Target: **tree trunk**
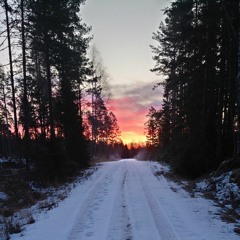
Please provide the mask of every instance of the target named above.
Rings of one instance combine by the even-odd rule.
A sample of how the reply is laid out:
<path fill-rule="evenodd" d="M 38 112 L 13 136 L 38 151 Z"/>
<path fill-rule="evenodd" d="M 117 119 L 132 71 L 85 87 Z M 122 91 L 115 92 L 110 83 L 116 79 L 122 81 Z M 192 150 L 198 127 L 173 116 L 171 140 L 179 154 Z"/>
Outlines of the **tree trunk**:
<path fill-rule="evenodd" d="M 48 92 L 48 98 L 49 108 L 49 112 L 50 130 L 50 140 L 54 140 L 55 138 L 54 120 L 53 116 L 53 112 L 52 95 L 52 90 L 51 73 L 50 64 L 49 47 L 49 43 L 48 34 L 46 33 L 44 34 L 45 40 L 45 47 L 46 45 L 45 54 L 46 68 L 47 74 Z"/>
<path fill-rule="evenodd" d="M 24 117 L 24 128 L 25 134 L 24 139 L 25 149 L 26 167 L 27 175 L 29 171 L 29 158 L 28 154 L 29 144 L 29 125 L 28 120 L 29 110 L 27 93 L 27 89 L 26 70 L 26 46 L 25 35 L 24 16 L 24 0 L 21 0 L 21 16 L 22 44 L 22 51 L 23 77 L 23 82 L 24 94 L 23 99 Z"/>
<path fill-rule="evenodd" d="M 11 43 L 10 32 L 9 22 L 8 11 L 8 5 L 7 0 L 4 0 L 5 13 L 6 17 L 7 33 L 8 45 L 9 55 L 10 73 L 11 82 L 12 98 L 13 107 L 14 117 L 14 128 L 17 141 L 18 141 L 19 137 L 18 132 L 17 115 L 16 107 L 15 92 L 14 79 L 12 57 Z"/>
<path fill-rule="evenodd" d="M 240 160 L 240 23 L 238 26 L 239 30 L 238 31 L 238 72 L 236 85 L 237 95 L 237 111 L 238 121 L 237 138 L 237 147 L 236 158 L 239 162 Z M 240 17 L 240 0 L 239 2 L 239 19 Z"/>

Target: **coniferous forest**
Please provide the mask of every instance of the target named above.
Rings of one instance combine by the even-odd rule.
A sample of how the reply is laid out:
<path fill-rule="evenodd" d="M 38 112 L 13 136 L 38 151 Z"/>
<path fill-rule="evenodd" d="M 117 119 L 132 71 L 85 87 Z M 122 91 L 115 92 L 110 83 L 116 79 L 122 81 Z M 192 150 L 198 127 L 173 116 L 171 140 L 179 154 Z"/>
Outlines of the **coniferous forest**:
<path fill-rule="evenodd" d="M 166 239 L 226 239 L 237 240 L 240 233 L 240 20 L 240 0 L 207 0 L 131 1 L 95 0 L 83 7 L 87 0 L 0 0 L 0 235 L 0 239 L 37 239 L 41 240 L 68 239 Z M 96 44 L 102 47 L 105 60 L 111 68 L 115 81 L 108 73 Z M 150 25 L 154 25 L 155 17 L 164 19 L 154 33 Z M 142 71 L 143 67 L 158 79 L 155 83 Z M 82 18 L 94 20 L 94 31 Z M 147 67 L 147 55 L 152 52 L 152 66 Z M 157 87 L 160 93 L 150 97 L 151 85 L 154 91 Z M 117 112 L 122 128 L 122 138 L 117 118 L 113 111 Z M 145 126 L 146 143 L 140 142 L 144 133 Z M 150 46 L 145 34 L 154 40 Z M 169 6 L 163 10 L 164 16 L 160 13 L 162 5 Z M 93 33 L 100 37 L 95 43 Z M 113 88 L 114 96 L 111 91 L 111 80 Z"/>
<path fill-rule="evenodd" d="M 217 168 L 224 160 L 231 159 L 233 164 L 239 162 L 239 113 L 240 107 L 239 100 L 240 96 L 239 41 L 240 28 L 239 21 L 239 0 L 175 0 L 164 12 L 166 17 L 165 22 L 160 24 L 158 31 L 152 34 L 155 42 L 151 47 L 155 64 L 151 71 L 165 77 L 155 87 L 162 87 L 164 91 L 163 103 L 160 109 L 150 108 L 145 128 L 148 141 L 148 146 L 156 151 L 158 156 L 162 155 L 162 159 L 170 161 L 176 172 L 191 177 L 196 177 Z"/>
<path fill-rule="evenodd" d="M 33 176 L 41 181 L 54 181 L 65 178 L 65 176 L 72 175 L 76 170 L 89 166 L 89 160 L 101 154 L 106 154 L 112 151 L 119 143 L 120 132 L 116 117 L 108 108 L 108 100 L 110 95 L 109 84 L 109 77 L 105 70 L 100 54 L 94 45 L 90 50 L 90 43 L 92 39 L 91 28 L 81 21 L 80 10 L 85 1 L 81 0 L 3 0 L 0 1 L 2 13 L 1 45 L 2 56 L 6 55 L 7 63 L 0 66 L 0 151 L 1 157 L 16 159 L 24 165 L 27 178 L 31 180 Z"/>
<path fill-rule="evenodd" d="M 0 153 L 3 157 L 21 159 L 28 177 L 32 175 L 53 181 L 89 165 L 89 160 L 100 156 L 113 155 L 117 152 L 124 152 L 126 148 L 119 138 L 120 132 L 116 117 L 108 108 L 108 103 L 111 93 L 109 87 L 110 78 L 105 69 L 99 52 L 95 46 L 90 49 L 92 39 L 91 28 L 82 21 L 80 11 L 85 0 L 40 1 L 26 0 L 1 0 L 2 14 L 1 51 L 5 53 L 8 62 L 0 67 L 0 118 L 1 144 Z M 156 44 L 151 45 L 155 65 L 151 70 L 162 79 L 154 87 L 164 88 L 163 104 L 159 109 L 150 108 L 146 124 L 147 146 L 159 157 L 170 162 L 176 172 L 192 177 L 196 177 L 217 168 L 224 160 L 229 159 L 239 163 L 240 150 L 238 125 L 240 114 L 239 71 L 239 0 L 175 0 L 164 12 L 166 19 L 159 25 L 159 29 L 152 35 Z"/>

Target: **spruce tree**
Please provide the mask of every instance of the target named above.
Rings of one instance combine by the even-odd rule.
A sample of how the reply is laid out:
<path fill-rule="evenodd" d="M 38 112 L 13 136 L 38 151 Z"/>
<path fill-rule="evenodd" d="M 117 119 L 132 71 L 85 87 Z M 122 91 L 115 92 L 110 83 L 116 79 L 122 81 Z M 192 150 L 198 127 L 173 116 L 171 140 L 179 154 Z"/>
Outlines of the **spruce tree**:
<path fill-rule="evenodd" d="M 199 0 L 194 1 L 190 0 L 183 1 L 175 0 L 165 12 L 166 16 L 165 23 L 161 24 L 158 31 L 153 34 L 153 38 L 159 45 L 152 47 L 156 64 L 152 71 L 166 76 L 163 83 L 164 89 L 164 103 L 162 108 L 161 129 L 161 141 L 164 148 L 172 157 L 174 165 L 179 172 L 195 176 L 214 169 L 226 158 L 231 158 L 235 157 L 236 141 L 234 130 L 234 121 L 236 114 L 236 101 L 237 43 L 236 33 L 239 25 L 238 1 L 212 0 L 207 1 Z"/>

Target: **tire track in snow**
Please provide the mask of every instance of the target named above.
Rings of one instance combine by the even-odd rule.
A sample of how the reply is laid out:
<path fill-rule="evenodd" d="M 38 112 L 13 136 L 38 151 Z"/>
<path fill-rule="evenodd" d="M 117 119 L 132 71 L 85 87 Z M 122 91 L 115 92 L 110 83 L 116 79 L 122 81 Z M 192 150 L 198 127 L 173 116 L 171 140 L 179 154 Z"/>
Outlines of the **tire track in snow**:
<path fill-rule="evenodd" d="M 150 186 L 151 182 L 145 182 L 144 178 L 148 175 L 153 174 L 145 170 L 146 166 L 138 161 L 133 160 L 128 162 L 129 169 L 131 169 L 131 175 L 129 175 L 128 196 L 128 203 L 130 207 L 130 218 L 132 222 L 133 226 L 133 233 L 134 239 L 139 240 L 157 240 L 178 240 L 177 235 L 173 229 L 163 209 L 156 196 L 152 192 Z"/>
<path fill-rule="evenodd" d="M 131 223 L 132 227 L 133 239 L 136 240 L 152 240 L 161 239 L 160 235 L 155 223 L 152 212 L 148 203 L 146 196 L 143 191 L 142 186 L 137 176 L 137 173 L 135 169 L 136 165 L 135 160 L 129 160 L 127 163 L 127 167 L 129 170 L 129 174 L 127 175 L 126 196 L 127 205 L 129 206 L 129 216 Z"/>
<path fill-rule="evenodd" d="M 126 180 L 128 172 L 126 165 L 126 161 L 124 159 L 121 164 L 123 165 L 123 169 L 122 178 L 120 182 L 119 188 L 115 197 L 115 202 L 113 208 L 110 224 L 108 234 L 107 240 L 132 240 L 132 232 L 130 220 L 128 210 L 128 206 L 126 200 L 126 184 L 127 184 Z"/>
<path fill-rule="evenodd" d="M 153 216 L 155 224 L 158 230 L 160 236 L 162 240 L 179 240 L 178 236 L 174 230 L 164 210 L 156 196 L 152 191 L 150 187 L 149 188 L 149 183 L 144 180 L 146 175 L 150 174 L 146 171 L 142 171 L 142 173 L 139 168 L 139 164 L 136 164 L 135 171 L 136 171 L 136 175 L 142 187 L 144 193 L 147 200 Z M 145 168 L 141 168 L 141 170 L 145 170 Z"/>
<path fill-rule="evenodd" d="M 74 225 L 70 234 L 68 238 L 70 240 L 76 240 L 93 239 L 94 235 L 98 235 L 96 227 L 97 224 L 99 231 L 107 232 L 108 224 L 106 218 L 109 211 L 109 206 L 105 206 L 108 201 L 106 201 L 106 198 L 112 198 L 113 192 L 109 193 L 109 185 L 121 176 L 121 171 L 119 171 L 120 164 L 114 164 L 108 171 L 104 171 L 105 175 L 100 176 L 100 178 L 97 183 L 93 182 L 91 190 L 88 193 L 84 201 L 82 202 L 76 218 L 75 225 Z M 102 215 L 102 219 L 97 219 L 95 213 L 99 211 L 103 212 L 97 216 Z"/>
<path fill-rule="evenodd" d="M 235 235 L 232 228 L 219 220 L 209 216 L 209 208 L 212 211 L 213 204 L 204 199 L 193 199 L 182 193 L 172 191 L 171 185 L 163 176 L 159 177 L 153 175 L 152 163 L 138 161 L 129 159 L 116 162 L 103 163 L 99 169 L 87 180 L 83 184 L 79 184 L 69 197 L 62 202 L 59 207 L 49 211 L 47 218 L 42 218 L 33 225 L 26 226 L 27 229 L 23 236 L 19 234 L 13 235 L 10 237 L 17 240 L 51 240 L 55 239 L 62 240 L 179 240 L 208 240 L 212 239 L 225 240 L 227 239 L 238 240 L 239 236 Z"/>

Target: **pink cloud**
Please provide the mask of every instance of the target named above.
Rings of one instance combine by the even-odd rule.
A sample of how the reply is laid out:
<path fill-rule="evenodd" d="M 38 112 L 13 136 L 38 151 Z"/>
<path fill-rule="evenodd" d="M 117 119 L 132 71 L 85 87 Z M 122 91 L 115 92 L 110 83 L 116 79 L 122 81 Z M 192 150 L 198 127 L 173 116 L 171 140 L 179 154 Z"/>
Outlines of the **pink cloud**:
<path fill-rule="evenodd" d="M 137 142 L 145 140 L 144 131 L 144 124 L 147 120 L 146 116 L 150 107 L 152 106 L 160 109 L 161 104 L 162 94 L 162 90 L 160 89 L 153 91 L 152 88 L 155 84 L 153 82 L 147 83 L 142 83 L 140 82 L 133 85 L 117 85 L 113 86 L 113 98 L 110 102 L 110 110 L 113 111 L 117 118 L 120 129 L 123 141 L 126 142 L 133 141 Z"/>
<path fill-rule="evenodd" d="M 130 132 L 132 135 L 139 136 L 137 137 L 144 135 L 144 124 L 146 120 L 146 115 L 148 111 L 148 107 L 142 105 L 137 102 L 137 100 L 132 97 L 121 97 L 123 98 L 112 99 L 110 108 L 112 112 L 113 111 L 117 118 L 120 129 L 122 133 L 128 133 L 127 136 L 130 137 Z M 139 139 L 135 139 L 136 142 Z"/>

